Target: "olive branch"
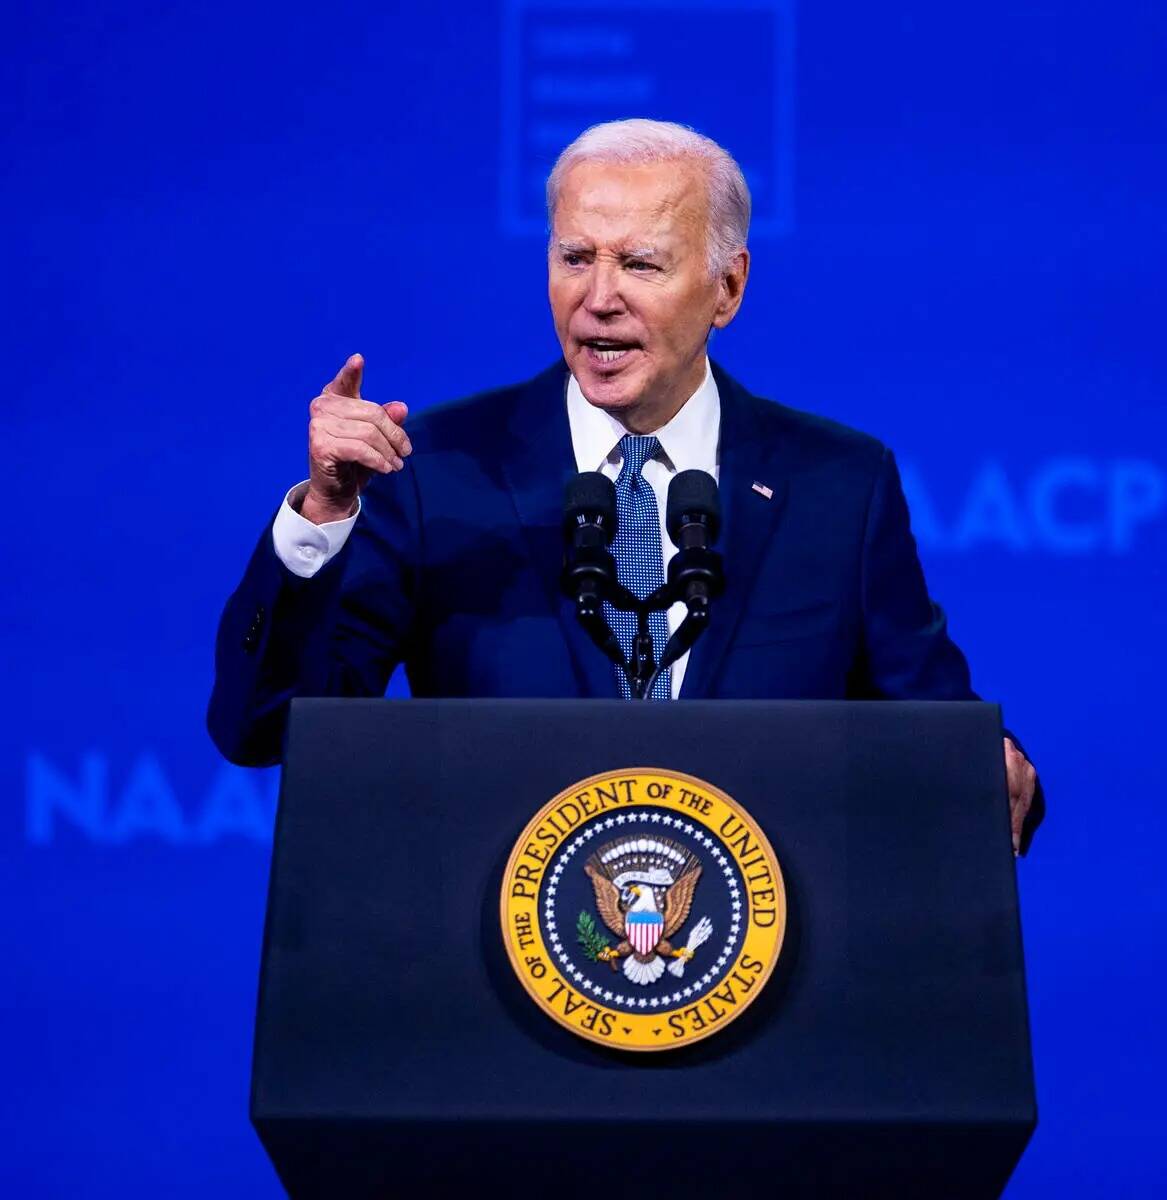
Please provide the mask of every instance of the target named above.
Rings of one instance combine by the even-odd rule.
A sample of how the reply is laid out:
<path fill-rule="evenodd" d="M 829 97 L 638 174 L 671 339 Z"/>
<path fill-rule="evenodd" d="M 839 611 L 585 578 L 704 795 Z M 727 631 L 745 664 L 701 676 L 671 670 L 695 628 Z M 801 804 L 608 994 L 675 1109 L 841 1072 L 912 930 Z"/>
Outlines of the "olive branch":
<path fill-rule="evenodd" d="M 585 911 L 581 911 L 577 923 L 577 940 L 583 949 L 585 956 L 594 962 L 600 961 L 599 956 L 602 951 L 608 949 L 610 944 L 600 933 L 592 916 Z"/>

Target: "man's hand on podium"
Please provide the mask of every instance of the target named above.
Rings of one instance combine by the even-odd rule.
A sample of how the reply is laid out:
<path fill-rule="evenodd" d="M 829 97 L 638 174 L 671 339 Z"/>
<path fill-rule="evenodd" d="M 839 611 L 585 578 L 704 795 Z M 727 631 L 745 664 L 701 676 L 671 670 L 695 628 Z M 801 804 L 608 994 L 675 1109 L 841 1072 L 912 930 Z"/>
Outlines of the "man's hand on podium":
<path fill-rule="evenodd" d="M 1037 778 L 1036 770 L 1010 738 L 1005 737 L 1004 745 L 1008 790 L 1010 802 L 1013 847 L 1015 855 L 1019 854 L 1023 827 L 1034 797 Z"/>
<path fill-rule="evenodd" d="M 412 447 L 402 426 L 408 411 L 406 405 L 396 401 L 381 405 L 359 397 L 364 363 L 361 355 L 354 353 L 310 405 L 309 446 L 310 477 L 300 514 L 317 525 L 351 517 L 358 497 L 374 471 L 384 475 L 402 469 Z"/>

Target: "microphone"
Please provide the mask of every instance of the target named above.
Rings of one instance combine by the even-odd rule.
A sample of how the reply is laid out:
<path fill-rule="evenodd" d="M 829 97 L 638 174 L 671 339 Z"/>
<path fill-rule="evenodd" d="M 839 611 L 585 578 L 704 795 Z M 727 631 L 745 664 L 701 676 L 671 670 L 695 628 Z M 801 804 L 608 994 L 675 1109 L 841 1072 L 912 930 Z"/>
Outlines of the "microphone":
<path fill-rule="evenodd" d="M 564 518 L 565 557 L 560 582 L 564 594 L 575 603 L 576 616 L 592 640 L 612 662 L 626 669 L 624 654 L 602 611 L 605 598 L 619 599 L 622 590 L 619 586 L 615 561 L 608 547 L 615 535 L 618 515 L 615 487 L 612 481 L 599 472 L 581 472 L 568 481 L 565 491 Z"/>
<path fill-rule="evenodd" d="M 720 533 L 721 517 L 718 487 L 711 475 L 701 470 L 687 470 L 674 475 L 669 486 L 666 509 L 666 528 L 679 552 L 670 560 L 668 576 L 673 595 L 685 602 L 691 615 L 707 619 L 709 602 L 724 590 L 724 578 L 720 555 L 712 549 Z"/>
<path fill-rule="evenodd" d="M 615 534 L 617 523 L 617 504 L 614 483 L 601 473 L 592 471 L 578 473 L 565 486 L 564 533 L 567 544 L 562 584 L 566 594 L 577 601 L 577 607 L 582 613 L 584 605 L 589 610 L 598 607 L 609 587 L 615 585 L 617 577 L 615 563 L 608 548 Z"/>
<path fill-rule="evenodd" d="M 668 583 L 649 599 L 650 604 L 659 594 L 666 605 L 681 599 L 687 606 L 687 616 L 669 638 L 658 664 L 639 695 L 643 698 L 650 696 L 656 679 L 694 645 L 709 623 L 711 613 L 710 602 L 725 590 L 721 556 L 711 548 L 719 536 L 721 520 L 718 487 L 709 473 L 689 469 L 675 475 L 670 482 L 666 506 L 666 528 L 678 551 L 669 562 Z"/>

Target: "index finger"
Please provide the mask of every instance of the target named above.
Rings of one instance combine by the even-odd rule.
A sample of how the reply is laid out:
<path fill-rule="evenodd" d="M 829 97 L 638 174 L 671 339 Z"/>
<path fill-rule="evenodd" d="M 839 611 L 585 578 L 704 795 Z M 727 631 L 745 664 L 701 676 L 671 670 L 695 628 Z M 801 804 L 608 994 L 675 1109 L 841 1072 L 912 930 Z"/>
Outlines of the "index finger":
<path fill-rule="evenodd" d="M 364 363 L 363 356 L 358 353 L 350 356 L 330 383 L 325 386 L 324 391 L 343 396 L 359 399 L 362 380 Z"/>

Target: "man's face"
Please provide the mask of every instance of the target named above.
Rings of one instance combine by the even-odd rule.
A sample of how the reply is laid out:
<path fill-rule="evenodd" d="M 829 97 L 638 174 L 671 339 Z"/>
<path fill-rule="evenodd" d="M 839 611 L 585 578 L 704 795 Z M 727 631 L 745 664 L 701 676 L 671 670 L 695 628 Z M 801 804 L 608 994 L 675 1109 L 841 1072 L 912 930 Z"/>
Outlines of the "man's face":
<path fill-rule="evenodd" d="M 613 413 L 633 432 L 650 432 L 668 421 L 702 382 L 708 330 L 727 325 L 739 307 L 748 267 L 748 255 L 743 251 L 723 276 L 711 278 L 706 264 L 707 200 L 703 170 L 695 163 L 676 161 L 632 166 L 597 162 L 578 163 L 564 177 L 555 212 L 549 255 L 549 295 L 556 331 L 567 363 L 588 402 Z"/>

